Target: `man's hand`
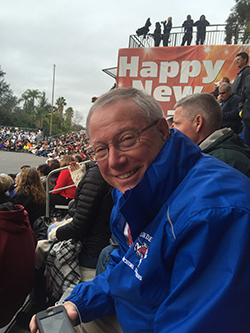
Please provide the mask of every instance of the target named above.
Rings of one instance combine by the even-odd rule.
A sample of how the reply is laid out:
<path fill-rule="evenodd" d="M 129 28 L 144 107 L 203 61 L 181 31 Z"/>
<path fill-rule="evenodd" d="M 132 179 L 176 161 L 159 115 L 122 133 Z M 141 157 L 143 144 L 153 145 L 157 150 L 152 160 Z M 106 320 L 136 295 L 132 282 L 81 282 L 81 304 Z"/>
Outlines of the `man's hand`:
<path fill-rule="evenodd" d="M 62 304 L 65 308 L 70 319 L 73 325 L 75 325 L 77 322 L 78 317 L 78 313 L 77 313 L 75 305 L 71 302 L 66 302 Z M 36 318 L 35 320 L 36 315 L 34 315 L 31 320 L 29 325 L 31 333 L 39 333 L 38 327 L 37 325 Z"/>

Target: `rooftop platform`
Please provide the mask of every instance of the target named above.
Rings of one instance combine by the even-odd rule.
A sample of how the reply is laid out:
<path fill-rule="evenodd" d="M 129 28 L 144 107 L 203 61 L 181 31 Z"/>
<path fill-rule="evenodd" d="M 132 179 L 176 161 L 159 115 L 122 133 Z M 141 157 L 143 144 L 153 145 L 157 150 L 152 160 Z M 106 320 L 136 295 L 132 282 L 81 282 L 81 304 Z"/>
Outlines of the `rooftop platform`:
<path fill-rule="evenodd" d="M 240 31 L 237 26 L 233 27 L 230 27 L 231 34 L 226 34 L 227 25 L 223 24 L 212 24 L 206 27 L 206 38 L 204 44 L 209 45 L 237 44 L 242 44 L 243 35 L 243 31 Z M 148 33 L 145 38 L 142 36 L 130 35 L 129 40 L 129 48 L 144 47 L 154 47 L 154 42 L 153 33 Z M 169 46 L 181 46 L 182 38 L 184 34 L 184 28 L 181 26 L 172 27 L 170 34 L 169 42 Z M 193 27 L 193 37 L 191 45 L 195 45 L 196 39 L 196 34 L 197 30 L 196 27 Z M 160 46 L 162 46 L 162 40 Z"/>

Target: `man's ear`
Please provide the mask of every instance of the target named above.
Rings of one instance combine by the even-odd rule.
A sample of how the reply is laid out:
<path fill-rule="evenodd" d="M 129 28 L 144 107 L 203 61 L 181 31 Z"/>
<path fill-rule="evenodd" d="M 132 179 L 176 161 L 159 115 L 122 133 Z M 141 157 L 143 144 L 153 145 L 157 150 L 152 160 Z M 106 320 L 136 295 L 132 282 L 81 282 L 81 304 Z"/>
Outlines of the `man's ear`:
<path fill-rule="evenodd" d="M 156 125 L 157 127 L 157 129 L 160 135 L 163 139 L 165 141 L 167 140 L 170 135 L 169 131 L 169 127 L 167 122 L 165 118 L 161 118 L 161 120 L 160 118 Z"/>
<path fill-rule="evenodd" d="M 196 132 L 199 133 L 201 130 L 204 123 L 204 119 L 203 119 L 202 115 L 199 114 L 195 117 L 194 122 L 196 128 Z"/>

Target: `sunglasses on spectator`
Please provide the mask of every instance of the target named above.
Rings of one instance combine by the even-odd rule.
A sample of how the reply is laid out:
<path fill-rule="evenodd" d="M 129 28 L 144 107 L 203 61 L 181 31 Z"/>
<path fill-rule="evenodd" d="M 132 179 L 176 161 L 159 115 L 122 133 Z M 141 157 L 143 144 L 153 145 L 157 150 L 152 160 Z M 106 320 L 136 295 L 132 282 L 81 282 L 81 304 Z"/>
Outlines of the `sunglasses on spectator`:
<path fill-rule="evenodd" d="M 219 95 L 222 95 L 226 93 L 227 92 L 219 92 Z"/>

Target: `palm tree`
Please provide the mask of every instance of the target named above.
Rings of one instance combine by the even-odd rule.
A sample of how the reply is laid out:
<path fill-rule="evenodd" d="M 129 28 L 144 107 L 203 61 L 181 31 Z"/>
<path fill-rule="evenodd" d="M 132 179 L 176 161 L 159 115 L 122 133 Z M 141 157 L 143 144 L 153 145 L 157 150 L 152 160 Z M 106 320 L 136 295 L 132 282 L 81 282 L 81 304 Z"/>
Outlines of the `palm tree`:
<path fill-rule="evenodd" d="M 63 117 L 63 112 L 64 106 L 66 106 L 67 105 L 66 100 L 64 97 L 61 97 L 57 98 L 55 105 L 56 104 L 58 107 L 59 117 L 60 123 L 62 123 Z"/>
<path fill-rule="evenodd" d="M 66 119 L 66 121 L 69 125 L 70 127 L 72 123 L 72 119 L 74 115 L 74 111 L 72 107 L 68 107 L 65 111 Z"/>
<path fill-rule="evenodd" d="M 8 99 L 12 97 L 13 95 L 13 94 L 10 88 L 10 85 L 5 82 L 4 77 L 4 76 L 6 73 L 1 70 L 1 65 L 0 68 L 0 107 L 4 105 Z"/>
<path fill-rule="evenodd" d="M 35 119 L 36 112 L 35 107 L 35 100 L 42 97 L 42 95 L 40 91 L 36 89 L 36 90 L 27 89 L 22 95 L 22 99 L 25 101 L 24 105 L 24 109 L 26 109 L 27 113 L 33 115 L 33 122 Z"/>
<path fill-rule="evenodd" d="M 39 102 L 36 108 L 37 114 L 37 121 L 36 125 L 39 127 L 43 127 L 43 120 L 48 118 L 49 114 L 51 111 L 51 106 L 48 102 L 48 100 L 46 97 L 46 95 L 44 91 L 39 99 Z M 45 115 L 45 119 L 44 117 Z"/>

